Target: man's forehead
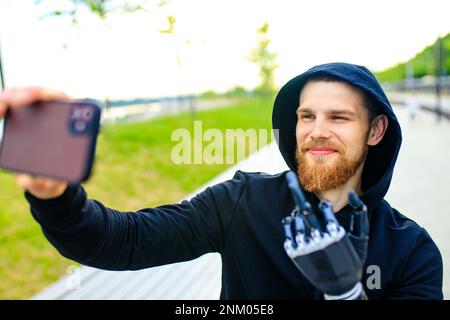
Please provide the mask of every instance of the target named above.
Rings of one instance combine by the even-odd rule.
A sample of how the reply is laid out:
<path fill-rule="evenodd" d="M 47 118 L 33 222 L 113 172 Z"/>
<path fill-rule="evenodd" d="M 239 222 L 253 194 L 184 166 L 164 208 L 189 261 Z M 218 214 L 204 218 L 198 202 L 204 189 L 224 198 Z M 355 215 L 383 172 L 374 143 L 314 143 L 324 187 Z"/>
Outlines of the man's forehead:
<path fill-rule="evenodd" d="M 360 96 L 364 94 L 362 89 L 349 83 L 345 81 L 335 80 L 322 80 L 310 79 L 312 80 L 307 80 L 305 84 L 300 88 L 299 95 L 299 99 L 301 98 L 302 94 L 305 90 L 306 89 L 308 89 L 312 87 L 317 87 L 318 85 L 333 86 L 337 86 L 343 88 L 352 92 L 357 95 L 361 95 Z"/>
<path fill-rule="evenodd" d="M 345 82 L 337 81 L 309 81 L 300 89 L 298 104 L 298 110 L 312 111 L 319 108 L 324 111 L 331 112 L 343 112 L 347 111 L 352 112 L 357 112 L 360 108 L 364 109 L 364 94 L 362 90 Z"/>

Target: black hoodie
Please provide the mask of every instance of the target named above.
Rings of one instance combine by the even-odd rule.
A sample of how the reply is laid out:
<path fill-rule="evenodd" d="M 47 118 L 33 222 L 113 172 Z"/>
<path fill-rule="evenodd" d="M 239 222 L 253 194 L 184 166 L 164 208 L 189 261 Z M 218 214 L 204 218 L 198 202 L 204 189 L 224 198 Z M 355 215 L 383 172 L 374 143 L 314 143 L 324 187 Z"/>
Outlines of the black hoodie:
<path fill-rule="evenodd" d="M 133 270 L 193 259 L 209 252 L 219 252 L 222 258 L 222 299 L 321 299 L 323 295 L 307 281 L 294 265 L 283 249 L 284 236 L 281 220 L 293 210 L 294 204 L 285 181 L 285 172 L 275 175 L 237 171 L 233 179 L 207 188 L 189 201 L 126 213 L 108 208 L 96 200 L 88 199 L 82 186 L 69 186 L 62 196 L 49 200 L 40 200 L 25 192 L 35 219 L 40 223 L 45 235 L 62 255 L 86 265 L 111 270 Z M 384 110 L 389 119 L 388 129 L 382 141 L 375 147 L 371 147 L 363 171 L 361 199 L 369 206 L 370 234 L 368 255 L 364 269 L 362 282 L 369 299 L 442 299 L 442 260 L 438 249 L 425 230 L 390 206 L 383 198 L 388 190 L 401 142 L 400 126 L 384 93 L 374 76 L 364 67 L 341 63 L 334 63 L 315 67 L 288 82 L 280 91 L 275 101 L 273 116 L 273 127 L 280 130 L 277 141 L 285 161 L 292 170 L 297 170 L 294 157 L 296 112 L 301 88 L 311 75 L 319 73 L 330 74 L 372 95 Z M 338 221 L 348 229 L 350 209 L 348 205 L 337 212 Z M 313 193 L 305 193 L 315 209 L 319 200 Z"/>

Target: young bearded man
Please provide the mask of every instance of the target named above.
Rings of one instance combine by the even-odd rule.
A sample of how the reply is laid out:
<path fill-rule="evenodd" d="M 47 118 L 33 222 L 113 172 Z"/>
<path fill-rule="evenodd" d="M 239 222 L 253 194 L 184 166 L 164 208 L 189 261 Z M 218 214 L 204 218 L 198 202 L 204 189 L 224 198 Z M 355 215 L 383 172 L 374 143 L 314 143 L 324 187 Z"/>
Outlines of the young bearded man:
<path fill-rule="evenodd" d="M 188 201 L 125 213 L 106 207 L 99 201 L 88 199 L 82 186 L 20 174 L 16 174 L 17 184 L 26 190 L 25 195 L 30 204 L 32 215 L 40 224 L 45 235 L 61 254 L 82 264 L 109 270 L 133 270 L 193 259 L 209 252 L 219 252 L 222 259 L 222 284 L 221 299 L 323 299 L 325 292 L 320 291 L 296 267 L 283 248 L 284 237 L 281 220 L 293 210 L 294 203 L 285 180 L 286 172 L 275 175 L 237 171 L 233 179 L 210 187 Z M 442 260 L 438 249 L 425 230 L 390 206 L 383 198 L 388 190 L 402 139 L 400 125 L 381 87 L 371 72 L 364 67 L 345 63 L 332 63 L 317 66 L 291 80 L 280 90 L 275 101 L 272 121 L 280 151 L 290 169 L 297 173 L 302 190 L 315 213 L 320 200 L 331 200 L 338 221 L 346 230 L 350 228 L 352 210 L 348 202 L 348 192 L 353 189 L 367 206 L 370 230 L 367 253 L 360 282 L 361 288 L 369 299 L 442 299 Z M 0 115 L 8 107 L 22 107 L 37 99 L 54 99 L 63 97 L 60 93 L 33 88 L 7 90 L 0 97 Z M 369 266 L 379 269 L 379 284 L 368 287 Z"/>

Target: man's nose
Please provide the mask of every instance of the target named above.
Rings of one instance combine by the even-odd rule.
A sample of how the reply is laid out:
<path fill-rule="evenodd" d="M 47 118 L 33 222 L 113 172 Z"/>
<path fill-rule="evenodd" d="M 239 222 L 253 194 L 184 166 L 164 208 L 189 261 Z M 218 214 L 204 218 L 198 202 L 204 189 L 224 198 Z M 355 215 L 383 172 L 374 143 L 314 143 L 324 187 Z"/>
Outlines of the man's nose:
<path fill-rule="evenodd" d="M 314 122 L 314 126 L 312 129 L 310 136 L 313 140 L 320 139 L 327 139 L 331 137 L 331 134 L 330 129 L 326 122 L 326 121 L 318 119 Z"/>

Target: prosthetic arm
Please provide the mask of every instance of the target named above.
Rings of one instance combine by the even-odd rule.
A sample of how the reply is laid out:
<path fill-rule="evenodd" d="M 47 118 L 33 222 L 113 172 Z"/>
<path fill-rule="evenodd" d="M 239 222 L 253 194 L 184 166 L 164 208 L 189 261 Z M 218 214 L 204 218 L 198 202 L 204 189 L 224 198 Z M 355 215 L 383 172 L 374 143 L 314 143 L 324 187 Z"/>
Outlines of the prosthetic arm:
<path fill-rule="evenodd" d="M 361 283 L 362 272 L 367 253 L 369 226 L 366 206 L 352 190 L 349 194 L 349 203 L 353 210 L 348 233 L 339 223 L 333 212 L 331 202 L 324 200 L 319 203 L 320 216 L 316 217 L 309 202 L 307 202 L 301 190 L 295 173 L 291 171 L 286 174 L 287 182 L 295 203 L 295 207 L 290 216 L 285 217 L 282 221 L 286 238 L 284 245 L 285 250 L 296 266 L 311 283 L 323 293 L 326 300 L 346 300 L 367 299 Z"/>

